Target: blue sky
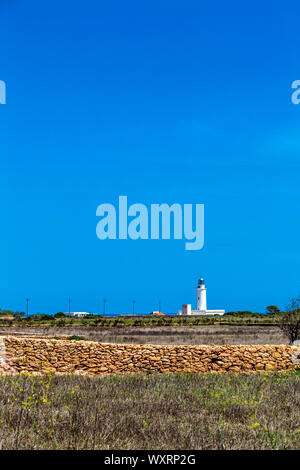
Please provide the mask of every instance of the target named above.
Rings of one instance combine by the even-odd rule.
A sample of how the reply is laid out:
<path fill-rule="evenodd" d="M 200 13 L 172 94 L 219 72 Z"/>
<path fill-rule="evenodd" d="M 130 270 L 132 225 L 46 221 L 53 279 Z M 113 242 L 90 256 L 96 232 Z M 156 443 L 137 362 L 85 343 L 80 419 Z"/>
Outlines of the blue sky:
<path fill-rule="evenodd" d="M 73 310 L 102 312 L 102 298 L 107 297 L 107 312 L 131 312 L 132 299 L 136 298 L 136 311 L 147 312 L 157 308 L 160 300 L 164 312 L 176 312 L 182 303 L 194 303 L 198 276 L 206 279 L 209 308 L 264 310 L 266 305 L 276 304 L 283 309 L 290 298 L 300 293 L 299 264 L 299 206 L 300 106 L 291 104 L 291 82 L 300 78 L 299 59 L 299 7 L 258 1 L 247 2 L 151 1 L 105 2 L 93 0 L 83 2 L 62 0 L 21 2 L 3 0 L 0 5 L 1 80 L 7 83 L 7 105 L 0 105 L 1 225 L 0 239 L 1 269 L 0 279 L 1 307 L 24 311 L 26 297 L 31 298 L 30 311 L 50 313 L 67 310 L 67 298 L 71 296 Z M 128 203 L 203 203 L 205 207 L 205 245 L 201 251 L 186 251 L 182 240 L 99 240 L 96 236 L 96 207 L 102 203 L 117 203 L 118 195 L 128 195 Z"/>

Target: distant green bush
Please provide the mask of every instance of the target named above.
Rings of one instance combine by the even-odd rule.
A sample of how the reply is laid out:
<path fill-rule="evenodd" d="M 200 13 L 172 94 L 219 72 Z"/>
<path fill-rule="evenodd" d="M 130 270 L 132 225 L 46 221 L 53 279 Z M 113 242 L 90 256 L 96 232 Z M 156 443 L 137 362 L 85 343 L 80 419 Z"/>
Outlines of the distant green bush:
<path fill-rule="evenodd" d="M 54 318 L 66 318 L 67 316 L 65 313 L 61 312 L 57 312 L 54 316 Z"/>
<path fill-rule="evenodd" d="M 73 340 L 77 341 L 86 340 L 84 337 L 76 335 L 74 335 L 67 337 L 67 340 Z"/>

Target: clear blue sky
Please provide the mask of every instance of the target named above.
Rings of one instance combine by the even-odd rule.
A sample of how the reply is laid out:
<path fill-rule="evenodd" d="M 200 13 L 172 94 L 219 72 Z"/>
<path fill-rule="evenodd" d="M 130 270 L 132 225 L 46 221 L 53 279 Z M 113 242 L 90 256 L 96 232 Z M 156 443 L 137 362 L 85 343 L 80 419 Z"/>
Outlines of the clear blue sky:
<path fill-rule="evenodd" d="M 1 79 L 7 83 L 7 105 L 0 105 L 1 215 L 1 261 L 0 296 L 2 309 L 25 310 L 25 297 L 31 298 L 30 311 L 50 313 L 67 310 L 67 298 L 71 295 L 73 310 L 102 311 L 102 298 L 107 297 L 107 312 L 131 312 L 132 297 L 136 299 L 136 311 L 147 312 L 157 308 L 160 299 L 163 311 L 174 312 L 184 303 L 194 303 L 198 276 L 206 279 L 209 308 L 265 310 L 265 305 L 276 304 L 283 308 L 290 298 L 300 292 L 299 261 L 299 205 L 300 107 L 291 103 L 291 82 L 300 78 L 299 55 L 299 6 L 272 2 L 130 1 L 61 0 L 24 2 L 2 0 L 0 6 Z M 100 241 L 96 237 L 96 207 L 103 202 L 116 203 L 119 195 L 127 195 L 130 203 L 205 203 L 205 247 L 200 251 L 185 251 L 183 241 L 141 240 Z"/>

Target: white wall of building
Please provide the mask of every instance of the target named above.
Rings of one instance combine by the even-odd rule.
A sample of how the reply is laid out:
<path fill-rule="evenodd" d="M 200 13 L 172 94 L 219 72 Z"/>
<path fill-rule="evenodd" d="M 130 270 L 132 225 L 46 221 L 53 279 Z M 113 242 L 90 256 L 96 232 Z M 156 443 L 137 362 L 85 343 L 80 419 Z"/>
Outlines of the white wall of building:
<path fill-rule="evenodd" d="M 191 315 L 191 304 L 183 304 L 182 307 L 182 314 L 185 315 Z"/>

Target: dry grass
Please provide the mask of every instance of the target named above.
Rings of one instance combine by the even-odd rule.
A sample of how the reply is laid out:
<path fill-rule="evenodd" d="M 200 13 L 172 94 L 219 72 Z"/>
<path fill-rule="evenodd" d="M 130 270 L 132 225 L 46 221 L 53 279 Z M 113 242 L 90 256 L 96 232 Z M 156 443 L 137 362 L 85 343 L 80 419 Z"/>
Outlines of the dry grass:
<path fill-rule="evenodd" d="M 22 376 L 0 377 L 0 440 L 2 449 L 231 449 L 300 449 L 300 377 L 293 373 L 227 374 L 199 375 L 194 374 L 114 376 L 98 378 L 71 376 L 54 376 L 42 377 Z"/>
<path fill-rule="evenodd" d="M 80 325 L 56 326 L 47 326 L 25 327 L 0 327 L 0 334 L 40 336 L 48 336 L 77 335 L 89 340 L 112 343 L 155 344 L 187 344 L 191 345 L 210 344 L 222 345 L 225 344 L 254 344 L 287 344 L 287 339 L 278 327 L 274 326 L 207 326 L 194 326 L 174 327 L 170 326 L 162 327 L 111 327 Z"/>

